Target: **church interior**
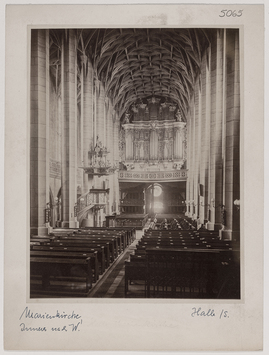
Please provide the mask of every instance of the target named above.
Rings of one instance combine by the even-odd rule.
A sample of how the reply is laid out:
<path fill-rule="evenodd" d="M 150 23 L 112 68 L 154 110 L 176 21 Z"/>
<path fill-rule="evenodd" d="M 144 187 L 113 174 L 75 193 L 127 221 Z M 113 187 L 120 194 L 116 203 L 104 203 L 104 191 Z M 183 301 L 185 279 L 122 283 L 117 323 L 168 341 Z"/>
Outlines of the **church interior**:
<path fill-rule="evenodd" d="M 153 298 L 240 299 L 241 289 L 240 264 L 240 78 L 239 29 L 193 28 L 85 28 L 79 29 L 32 29 L 30 52 L 30 236 L 30 298 Z"/>

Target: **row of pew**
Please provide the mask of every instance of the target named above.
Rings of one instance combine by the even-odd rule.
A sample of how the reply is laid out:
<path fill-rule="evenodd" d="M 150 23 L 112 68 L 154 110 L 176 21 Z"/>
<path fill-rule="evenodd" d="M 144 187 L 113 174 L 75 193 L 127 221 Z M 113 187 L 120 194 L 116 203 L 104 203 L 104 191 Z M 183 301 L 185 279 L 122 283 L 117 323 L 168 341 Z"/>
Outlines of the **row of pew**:
<path fill-rule="evenodd" d="M 86 227 L 82 229 L 69 229 L 59 228 L 55 229 L 46 237 L 31 237 L 30 242 L 30 293 L 31 297 L 81 297 L 86 297 L 94 285 L 104 273 L 135 239 L 135 231 L 132 227 L 120 228 L 92 228 Z"/>
<path fill-rule="evenodd" d="M 141 229 L 144 227 L 148 220 L 148 214 L 143 214 L 145 215 L 139 214 L 130 214 L 128 213 L 124 214 L 124 213 L 114 219 L 117 227 L 132 227 L 137 229 Z"/>
<path fill-rule="evenodd" d="M 134 255 L 130 255 L 130 261 L 125 261 L 125 297 L 136 297 L 129 289 L 131 285 L 138 281 L 144 283 L 144 297 L 185 298 L 240 298 L 240 246 L 232 241 L 224 241 L 219 239 L 218 231 L 201 231 L 189 230 L 147 230 L 137 245 Z"/>
<path fill-rule="evenodd" d="M 195 222 L 189 219 L 183 218 L 176 219 L 176 218 L 165 220 L 167 221 L 166 226 L 164 229 L 162 226 L 164 219 L 161 219 L 156 216 L 155 216 L 154 220 L 150 222 L 148 230 L 156 229 L 159 230 L 165 229 L 174 230 L 195 230 Z"/>

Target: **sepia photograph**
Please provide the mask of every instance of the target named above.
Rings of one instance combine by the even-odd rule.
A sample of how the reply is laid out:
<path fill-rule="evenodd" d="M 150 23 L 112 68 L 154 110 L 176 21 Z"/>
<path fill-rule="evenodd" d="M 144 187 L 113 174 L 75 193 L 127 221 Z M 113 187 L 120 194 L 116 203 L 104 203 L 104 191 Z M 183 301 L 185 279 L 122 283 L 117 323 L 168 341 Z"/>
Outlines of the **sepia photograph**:
<path fill-rule="evenodd" d="M 30 154 L 30 274 L 31 297 L 36 297 L 194 298 L 240 299 L 240 82 L 239 29 L 169 28 L 106 28 L 102 29 L 31 29 Z"/>
<path fill-rule="evenodd" d="M 123 350 L 127 351 L 244 350 L 262 350 L 263 250 L 263 210 L 263 138 L 263 6 L 181 5 L 60 5 L 12 6 L 7 11 L 6 157 L 5 178 L 7 191 L 5 206 L 5 343 L 8 350 Z"/>

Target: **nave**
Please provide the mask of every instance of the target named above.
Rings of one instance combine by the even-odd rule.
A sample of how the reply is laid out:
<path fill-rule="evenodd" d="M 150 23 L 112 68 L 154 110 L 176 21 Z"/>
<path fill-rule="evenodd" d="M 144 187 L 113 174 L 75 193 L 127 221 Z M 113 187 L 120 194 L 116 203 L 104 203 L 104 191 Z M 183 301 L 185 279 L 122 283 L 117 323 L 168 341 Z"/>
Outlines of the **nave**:
<path fill-rule="evenodd" d="M 54 29 L 31 29 L 30 92 L 30 164 L 29 168 L 30 206 L 30 297 L 116 297 L 124 282 L 124 298 L 240 298 L 240 62 L 239 33 L 238 29 L 168 28 Z"/>

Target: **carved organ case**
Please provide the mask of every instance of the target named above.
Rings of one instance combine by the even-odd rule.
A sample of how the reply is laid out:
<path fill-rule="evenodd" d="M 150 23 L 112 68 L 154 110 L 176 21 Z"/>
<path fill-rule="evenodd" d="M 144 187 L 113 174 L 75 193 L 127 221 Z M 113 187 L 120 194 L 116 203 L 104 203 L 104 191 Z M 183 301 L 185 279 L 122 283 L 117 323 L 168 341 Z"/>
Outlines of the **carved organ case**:
<path fill-rule="evenodd" d="M 144 170 L 182 169 L 187 157 L 186 136 L 186 123 L 182 121 L 181 115 L 174 104 L 165 102 L 160 104 L 160 99 L 152 98 L 147 100 L 148 104 L 142 103 L 137 105 L 133 105 L 132 110 L 132 122 L 130 122 L 130 114 L 125 114 L 125 122 L 122 126 L 120 134 L 120 140 L 119 144 L 121 161 L 124 163 L 127 169 Z"/>

